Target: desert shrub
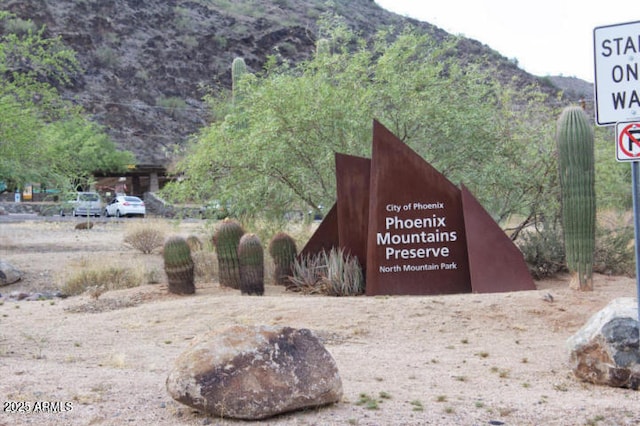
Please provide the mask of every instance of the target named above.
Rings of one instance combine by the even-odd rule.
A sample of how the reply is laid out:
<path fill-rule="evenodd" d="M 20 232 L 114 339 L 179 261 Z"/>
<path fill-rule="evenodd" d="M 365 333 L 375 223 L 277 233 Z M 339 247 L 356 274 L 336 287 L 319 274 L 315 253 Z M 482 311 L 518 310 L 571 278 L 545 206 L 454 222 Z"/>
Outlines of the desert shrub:
<path fill-rule="evenodd" d="M 566 270 L 565 255 L 561 231 L 555 223 L 547 226 L 541 226 L 521 233 L 516 243 L 522 252 L 525 261 L 533 278 L 538 280 L 551 277 L 558 273 Z"/>
<path fill-rule="evenodd" d="M 62 293 L 69 296 L 78 295 L 83 293 L 89 290 L 96 298 L 103 292 L 120 289 L 135 287 L 144 283 L 144 271 L 114 266 L 104 266 L 97 268 L 82 268 L 75 271 L 66 279 L 61 289 Z"/>
<path fill-rule="evenodd" d="M 37 25 L 33 21 L 29 20 L 24 20 L 20 18 L 14 18 L 6 21 L 6 32 L 21 35 L 25 35 L 29 33 L 35 33 L 37 30 Z"/>
<path fill-rule="evenodd" d="M 207 250 L 201 250 L 199 251 L 192 252 L 192 258 L 194 262 L 194 270 L 196 278 L 205 282 L 209 282 L 216 281 L 218 276 L 218 261 L 214 252 Z"/>
<path fill-rule="evenodd" d="M 618 275 L 635 276 L 635 268 L 634 235 L 633 226 L 625 219 L 623 215 L 612 214 L 604 212 L 598 224 L 596 231 L 596 241 L 593 266 L 594 272 L 611 275 Z"/>
<path fill-rule="evenodd" d="M 352 296 L 362 294 L 365 289 L 365 284 L 362 269 L 356 257 L 351 256 L 342 249 L 333 248 L 328 253 L 324 251 L 312 256 L 303 256 L 296 259 L 293 265 L 293 272 L 288 290 L 299 291 L 309 294 L 322 294 L 334 296 Z"/>
<path fill-rule="evenodd" d="M 154 250 L 163 246 L 165 237 L 165 231 L 157 224 L 153 222 L 139 222 L 129 226 L 125 233 L 124 240 L 125 244 L 145 254 L 151 254 Z"/>
<path fill-rule="evenodd" d="M 109 47 L 105 46 L 104 47 L 100 47 L 95 50 L 95 57 L 98 64 L 99 65 L 107 67 L 116 67 L 119 63 L 119 56 L 117 52 L 113 49 Z"/>
<path fill-rule="evenodd" d="M 151 284 L 157 284 L 161 283 L 163 278 L 164 274 L 162 270 L 158 268 L 151 268 L 146 271 L 144 275 L 146 283 Z"/>
<path fill-rule="evenodd" d="M 156 99 L 157 106 L 162 108 L 168 112 L 172 117 L 177 118 L 181 112 L 185 110 L 188 106 L 185 100 L 181 99 L 182 98 L 171 96 L 173 97 L 161 97 Z"/>

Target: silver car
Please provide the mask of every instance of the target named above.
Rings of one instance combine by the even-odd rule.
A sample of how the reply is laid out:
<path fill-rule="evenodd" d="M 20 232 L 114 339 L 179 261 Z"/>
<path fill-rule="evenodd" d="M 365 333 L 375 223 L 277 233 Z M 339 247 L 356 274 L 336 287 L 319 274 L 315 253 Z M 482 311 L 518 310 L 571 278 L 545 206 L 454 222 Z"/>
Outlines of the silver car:
<path fill-rule="evenodd" d="M 102 202 L 99 194 L 95 192 L 77 192 L 75 199 L 71 200 L 67 205 L 71 207 L 73 216 L 100 216 L 102 212 Z M 65 215 L 64 207 L 61 211 L 61 215 Z"/>

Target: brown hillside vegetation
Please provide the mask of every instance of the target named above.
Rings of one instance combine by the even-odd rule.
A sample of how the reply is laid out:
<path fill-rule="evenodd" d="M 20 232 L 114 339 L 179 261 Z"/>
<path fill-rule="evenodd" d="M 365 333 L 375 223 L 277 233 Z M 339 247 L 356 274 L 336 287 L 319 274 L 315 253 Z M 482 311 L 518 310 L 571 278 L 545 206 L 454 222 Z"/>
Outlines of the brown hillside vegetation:
<path fill-rule="evenodd" d="M 144 255 L 122 244 L 127 222 L 113 220 L 86 230 L 74 230 L 75 222 L 25 222 L 0 224 L 0 257 L 26 272 L 23 281 L 0 288 L 0 396 L 5 408 L 0 415 L 0 425 L 239 425 L 247 422 L 210 418 L 170 399 L 164 384 L 173 360 L 201 333 L 236 325 L 278 325 L 311 329 L 318 335 L 337 362 L 345 393 L 340 404 L 276 417 L 259 424 L 278 425 L 634 425 L 640 423 L 640 392 L 595 386 L 577 381 L 568 369 L 565 342 L 592 315 L 617 296 L 635 297 L 634 279 L 596 275 L 594 292 L 582 293 L 569 290 L 567 277 L 537 283 L 537 290 L 511 293 L 389 297 L 325 297 L 286 292 L 282 287 L 267 285 L 264 297 L 241 296 L 238 291 L 221 288 L 215 279 L 199 279 L 195 296 L 169 295 L 159 253 Z M 55 290 L 75 272 L 112 264 L 156 274 L 158 283 L 133 288 L 38 301 L 14 301 L 6 297 L 13 293 Z M 13 403 L 57 402 L 71 410 L 59 413 L 8 412 Z M 199 221 L 166 224 L 171 233 L 206 237 L 211 225 Z"/>
<path fill-rule="evenodd" d="M 64 97 L 77 100 L 94 120 L 104 126 L 120 147 L 135 152 L 139 164 L 168 165 L 174 148 L 183 145 L 189 136 L 208 124 L 212 118 L 203 97 L 211 93 L 220 93 L 231 86 L 231 63 L 235 57 L 244 57 L 250 72 L 261 72 L 269 54 L 294 64 L 309 58 L 318 37 L 318 21 L 328 12 L 345 18 L 349 26 L 363 38 L 369 38 L 384 27 L 411 25 L 441 41 L 451 35 L 428 23 L 420 22 L 388 12 L 370 0 L 281 0 L 277 1 L 255 0 L 232 1 L 222 0 L 82 0 L 4 0 L 0 5 L 0 10 L 10 11 L 23 20 L 31 19 L 37 26 L 46 25 L 46 36 L 60 36 L 65 44 L 74 50 L 84 71 L 74 77 L 72 84 L 60 88 Z M 500 70 L 499 75 L 502 81 L 519 80 L 526 85 L 540 80 L 518 68 L 516 64 L 475 40 L 460 38 L 457 54 L 461 59 L 488 62 Z M 553 84 L 544 82 L 543 89 L 555 92 Z M 6 30 L 0 26 L 0 33 Z"/>

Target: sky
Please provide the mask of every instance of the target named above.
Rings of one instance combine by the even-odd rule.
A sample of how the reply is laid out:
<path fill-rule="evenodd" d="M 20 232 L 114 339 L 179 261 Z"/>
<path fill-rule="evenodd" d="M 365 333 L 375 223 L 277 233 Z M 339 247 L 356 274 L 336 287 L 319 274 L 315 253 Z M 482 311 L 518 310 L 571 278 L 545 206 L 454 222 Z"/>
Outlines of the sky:
<path fill-rule="evenodd" d="M 519 67 L 536 76 L 555 76 L 576 77 L 594 83 L 594 60 L 593 31 L 595 27 L 640 21 L 640 10 L 637 0 L 610 0 L 602 2 L 587 2 L 583 0 L 541 0 L 523 3 L 513 0 L 376 0 L 377 4 L 387 10 L 433 24 L 449 33 L 477 40 L 509 59 L 516 60 Z"/>

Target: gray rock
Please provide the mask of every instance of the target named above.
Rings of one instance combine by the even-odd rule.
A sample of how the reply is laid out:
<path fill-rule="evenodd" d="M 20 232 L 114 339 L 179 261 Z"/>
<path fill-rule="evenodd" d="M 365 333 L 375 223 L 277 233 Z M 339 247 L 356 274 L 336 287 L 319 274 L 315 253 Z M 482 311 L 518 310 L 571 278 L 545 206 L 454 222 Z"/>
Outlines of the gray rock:
<path fill-rule="evenodd" d="M 567 342 L 570 353 L 570 361 L 573 372 L 577 377 L 590 383 L 606 385 L 614 387 L 626 387 L 636 390 L 640 384 L 640 340 L 639 336 L 637 302 L 632 298 L 618 298 L 609 303 L 606 307 L 591 317 L 587 323 L 574 335 Z"/>
<path fill-rule="evenodd" d="M 12 265 L 0 259 L 0 286 L 12 284 L 18 281 L 23 277 L 23 273 L 17 269 Z"/>
<path fill-rule="evenodd" d="M 258 327 L 234 326 L 222 332 L 211 332 L 200 337 L 184 352 L 177 358 L 166 382 L 168 392 L 176 400 L 213 416 L 251 420 L 262 419 L 286 412 L 338 402 L 342 396 L 342 383 L 334 360 L 315 336 L 308 329 L 295 329 L 288 327 Z"/>

